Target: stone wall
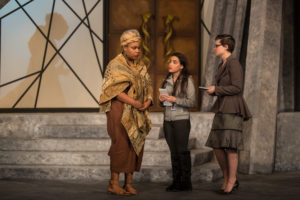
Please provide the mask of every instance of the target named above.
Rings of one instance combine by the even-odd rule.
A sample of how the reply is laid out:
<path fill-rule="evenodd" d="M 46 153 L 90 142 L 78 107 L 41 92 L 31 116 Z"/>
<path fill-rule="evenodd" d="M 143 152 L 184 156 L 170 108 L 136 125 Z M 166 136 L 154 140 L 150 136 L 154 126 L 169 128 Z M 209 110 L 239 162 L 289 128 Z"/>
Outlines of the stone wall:
<path fill-rule="evenodd" d="M 289 112 L 283 113 L 278 114 L 277 119 L 277 125 L 276 146 L 275 167 L 275 171 L 289 171 L 300 170 L 300 122 L 300 112 Z"/>

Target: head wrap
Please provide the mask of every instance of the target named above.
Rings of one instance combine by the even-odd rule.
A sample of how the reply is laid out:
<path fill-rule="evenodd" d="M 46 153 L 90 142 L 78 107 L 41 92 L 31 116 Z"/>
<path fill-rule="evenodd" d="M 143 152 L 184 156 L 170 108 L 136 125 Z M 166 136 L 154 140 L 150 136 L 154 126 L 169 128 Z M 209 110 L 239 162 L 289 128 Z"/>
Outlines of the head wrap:
<path fill-rule="evenodd" d="M 134 42 L 138 42 L 141 41 L 141 37 L 139 33 L 136 29 L 129 29 L 131 30 L 127 30 L 123 32 L 120 38 L 120 42 L 121 46 L 125 46 L 130 43 Z"/>

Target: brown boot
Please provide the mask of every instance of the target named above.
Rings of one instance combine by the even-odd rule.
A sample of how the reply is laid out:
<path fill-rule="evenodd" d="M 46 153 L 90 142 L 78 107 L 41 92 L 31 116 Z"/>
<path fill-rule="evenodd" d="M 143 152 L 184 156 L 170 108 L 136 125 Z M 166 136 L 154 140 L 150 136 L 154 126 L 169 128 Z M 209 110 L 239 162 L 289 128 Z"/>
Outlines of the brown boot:
<path fill-rule="evenodd" d="M 137 190 L 132 187 L 133 177 L 133 173 L 125 173 L 125 184 L 123 188 L 129 193 L 132 195 L 137 195 L 138 191 L 137 193 Z"/>
<path fill-rule="evenodd" d="M 128 192 L 124 189 L 119 186 L 119 173 L 112 172 L 111 175 L 111 180 L 109 182 L 108 190 L 107 190 L 109 194 L 120 195 L 129 195 L 129 192 Z"/>

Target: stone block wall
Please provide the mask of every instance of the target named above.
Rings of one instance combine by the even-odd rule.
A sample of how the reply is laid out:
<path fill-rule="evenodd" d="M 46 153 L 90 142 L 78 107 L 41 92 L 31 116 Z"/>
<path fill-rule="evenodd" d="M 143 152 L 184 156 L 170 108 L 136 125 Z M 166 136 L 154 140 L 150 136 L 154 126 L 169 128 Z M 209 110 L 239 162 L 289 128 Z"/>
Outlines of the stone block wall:
<path fill-rule="evenodd" d="M 277 127 L 276 142 L 275 165 L 275 171 L 291 171 L 300 170 L 300 112 L 287 112 L 278 114 L 277 119 Z"/>

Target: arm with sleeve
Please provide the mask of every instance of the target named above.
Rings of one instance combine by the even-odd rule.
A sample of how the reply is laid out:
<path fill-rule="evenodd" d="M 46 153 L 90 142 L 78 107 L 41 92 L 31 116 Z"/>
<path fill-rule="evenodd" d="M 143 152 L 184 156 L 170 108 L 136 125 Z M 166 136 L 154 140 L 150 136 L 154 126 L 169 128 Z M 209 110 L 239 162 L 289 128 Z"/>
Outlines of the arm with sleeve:
<path fill-rule="evenodd" d="M 227 65 L 231 81 L 231 85 L 219 86 L 215 86 L 215 95 L 220 96 L 226 96 L 224 95 L 230 96 L 239 94 L 242 90 L 243 84 L 243 73 L 242 68 L 238 61 L 237 60 L 233 60 Z"/>
<path fill-rule="evenodd" d="M 187 92 L 186 90 L 187 94 L 186 97 L 182 97 L 176 96 L 176 104 L 183 107 L 194 107 L 195 105 L 195 88 L 192 76 L 189 76 L 188 81 Z"/>

